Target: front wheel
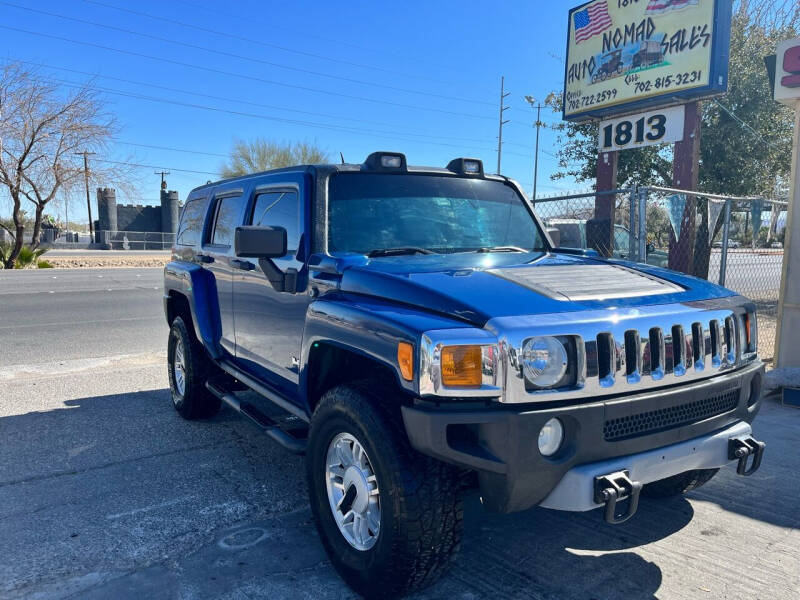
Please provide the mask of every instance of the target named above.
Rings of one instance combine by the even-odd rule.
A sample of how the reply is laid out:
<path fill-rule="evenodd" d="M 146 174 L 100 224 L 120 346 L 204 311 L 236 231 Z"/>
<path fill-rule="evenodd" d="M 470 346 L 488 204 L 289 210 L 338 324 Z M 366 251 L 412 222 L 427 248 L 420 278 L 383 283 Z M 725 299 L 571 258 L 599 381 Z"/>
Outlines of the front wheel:
<path fill-rule="evenodd" d="M 315 411 L 309 434 L 306 462 L 311 506 L 323 544 L 335 568 L 351 587 L 369 599 L 397 597 L 429 585 L 443 573 L 459 547 L 463 514 L 460 490 L 460 474 L 457 469 L 418 453 L 410 447 L 399 414 L 391 412 L 391 391 L 378 392 L 365 382 L 337 387 L 326 393 Z"/>
<path fill-rule="evenodd" d="M 215 369 L 206 356 L 200 344 L 190 333 L 182 317 L 175 317 L 170 330 L 167 355 L 170 389 L 174 407 L 179 414 L 187 419 L 195 419 L 213 416 L 220 409 L 221 401 L 205 388 L 205 382 Z"/>

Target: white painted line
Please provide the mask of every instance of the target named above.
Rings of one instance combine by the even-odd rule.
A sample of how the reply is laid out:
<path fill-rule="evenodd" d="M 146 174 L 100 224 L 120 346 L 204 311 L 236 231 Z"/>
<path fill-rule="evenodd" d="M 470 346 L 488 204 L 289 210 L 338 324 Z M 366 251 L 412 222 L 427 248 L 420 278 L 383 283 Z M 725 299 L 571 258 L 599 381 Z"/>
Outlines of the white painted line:
<path fill-rule="evenodd" d="M 183 497 L 168 501 L 158 504 L 144 507 L 124 512 L 106 515 L 106 519 L 112 520 L 124 517 L 160 509 L 187 501 L 196 498 L 196 494 Z"/>

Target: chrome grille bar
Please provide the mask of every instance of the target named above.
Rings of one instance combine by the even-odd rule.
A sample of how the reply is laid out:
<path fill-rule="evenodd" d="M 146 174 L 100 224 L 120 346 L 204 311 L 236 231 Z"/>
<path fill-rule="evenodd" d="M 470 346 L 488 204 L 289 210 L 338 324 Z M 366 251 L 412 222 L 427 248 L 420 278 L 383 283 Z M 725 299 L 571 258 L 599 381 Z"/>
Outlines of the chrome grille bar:
<path fill-rule="evenodd" d="M 520 348 L 528 338 L 537 335 L 558 335 L 573 337 L 577 364 L 575 385 L 567 388 L 536 390 L 526 389 L 521 369 L 512 364 L 507 374 L 504 397 L 506 402 L 532 402 L 580 398 L 593 398 L 611 394 L 643 391 L 650 388 L 708 378 L 736 368 L 756 359 L 755 353 L 744 347 L 744 300 L 741 306 L 729 301 L 720 300 L 720 306 L 701 310 L 683 305 L 666 305 L 652 308 L 623 310 L 613 320 L 608 311 L 582 312 L 574 323 L 569 313 L 492 319 L 486 328 L 496 327 L 500 344 L 505 345 L 508 357 L 514 355 L 513 349 Z"/>

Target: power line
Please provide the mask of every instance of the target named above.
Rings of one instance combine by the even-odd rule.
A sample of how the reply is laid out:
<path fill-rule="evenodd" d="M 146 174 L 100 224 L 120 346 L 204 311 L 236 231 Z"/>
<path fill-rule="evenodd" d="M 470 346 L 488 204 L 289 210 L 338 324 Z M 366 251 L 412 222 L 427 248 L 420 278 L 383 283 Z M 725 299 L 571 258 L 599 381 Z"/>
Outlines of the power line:
<path fill-rule="evenodd" d="M 407 134 L 400 132 L 389 132 L 378 130 L 367 130 L 359 128 L 340 126 L 270 116 L 190 103 L 169 99 L 149 96 L 101 87 L 94 88 L 102 92 L 125 97 L 175 105 L 215 112 L 281 122 L 314 128 L 341 131 L 357 135 L 367 135 L 371 137 L 386 137 L 393 139 L 418 143 L 423 142 L 428 145 L 434 145 L 465 149 L 463 145 L 451 144 L 429 140 L 420 140 L 401 137 Z M 50 80 L 66 86 L 80 89 L 85 87 L 74 82 L 66 81 L 54 78 Z M 480 148 L 481 151 L 488 152 L 490 148 Z"/>
<path fill-rule="evenodd" d="M 105 50 L 122 54 L 139 57 L 175 65 L 227 76 L 300 90 L 308 91 L 355 100 L 359 100 L 378 104 L 464 117 L 493 120 L 490 116 L 473 114 L 395 102 L 355 95 L 346 94 L 327 90 L 266 79 L 254 76 L 217 69 L 176 60 L 112 47 L 85 41 L 8 26 L 0 24 L 0 29 L 4 29 L 27 34 Z"/>
<path fill-rule="evenodd" d="M 779 145 L 769 141 L 765 138 L 757 131 L 750 125 L 721 103 L 718 99 L 714 98 L 715 103 L 721 107 L 725 112 L 738 122 L 744 127 L 751 131 L 755 135 L 765 144 L 768 146 L 776 148 L 780 148 Z"/>
<path fill-rule="evenodd" d="M 239 59 L 296 72 L 352 83 L 385 89 L 393 91 L 419 95 L 452 101 L 457 101 L 492 106 L 493 104 L 489 102 L 405 88 L 326 73 L 287 65 L 250 56 L 239 54 L 195 44 L 180 41 L 116 26 L 78 18 L 24 6 L 5 1 L 0 1 L 1 4 L 22 10 L 45 15 L 69 21 L 120 32 L 192 49 L 211 53 L 226 57 Z"/>
<path fill-rule="evenodd" d="M 116 161 L 108 159 L 100 159 L 94 158 L 95 162 L 100 162 L 119 165 L 151 169 L 169 169 L 170 171 L 174 171 L 186 173 L 211 175 L 219 177 L 219 173 L 172 167 L 166 167 L 162 165 L 143 164 L 125 161 Z"/>
<path fill-rule="evenodd" d="M 225 158 L 229 158 L 229 155 L 195 150 L 178 148 L 165 146 L 153 145 L 129 142 L 126 141 L 114 140 L 115 143 L 130 146 L 171 151 L 172 151 L 190 154 L 203 155 Z"/>
<path fill-rule="evenodd" d="M 287 108 L 275 105 L 260 103 L 239 99 L 186 90 L 152 83 L 105 75 L 101 75 L 49 64 L 22 60 L 9 57 L 8 62 L 17 62 L 50 69 L 85 75 L 89 77 L 104 79 L 148 87 L 200 97 L 277 110 L 287 112 L 356 122 L 362 124 L 371 124 L 392 126 L 395 124 L 379 121 L 374 121 L 303 110 Z M 447 136 L 437 136 L 437 139 L 445 139 L 470 142 L 484 143 L 484 139 Z M 403 131 L 401 135 L 430 137 L 430 133 L 420 133 L 408 131 Z M 513 144 L 525 147 L 528 147 L 521 144 Z"/>
<path fill-rule="evenodd" d="M 95 0 L 81 0 L 86 3 L 102 6 L 111 9 L 167 23 L 188 29 L 199 31 L 242 41 L 252 44 L 275 49 L 286 52 L 355 67 L 373 70 L 405 77 L 426 80 L 447 85 L 451 85 L 456 82 L 445 81 L 418 74 L 402 72 L 382 67 L 349 61 L 314 53 L 238 35 L 229 32 L 212 29 L 149 13 L 134 10 L 124 7 L 117 6 Z"/>

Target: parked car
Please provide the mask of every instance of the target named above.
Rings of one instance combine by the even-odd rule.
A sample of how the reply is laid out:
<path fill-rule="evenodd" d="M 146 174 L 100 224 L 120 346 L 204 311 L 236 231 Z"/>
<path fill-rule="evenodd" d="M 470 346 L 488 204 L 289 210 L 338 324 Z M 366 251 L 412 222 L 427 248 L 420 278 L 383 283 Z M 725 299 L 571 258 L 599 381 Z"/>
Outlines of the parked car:
<path fill-rule="evenodd" d="M 444 168 L 408 166 L 402 153 L 379 152 L 357 165 L 304 165 L 210 183 L 195 189 L 187 196 L 170 262 L 165 266 L 164 307 L 169 327 L 167 358 L 172 403 L 187 420 L 213 416 L 224 402 L 289 451 L 304 453 L 310 504 L 322 542 L 335 568 L 354 589 L 368 597 L 397 597 L 433 582 L 446 568 L 460 544 L 463 524 L 461 497 L 466 487 L 478 486 L 485 509 L 509 513 L 536 506 L 569 511 L 600 509 L 606 523 L 620 523 L 636 513 L 640 496 L 669 497 L 701 486 L 732 461 L 743 476 L 760 466 L 765 445 L 752 437 L 751 424 L 760 407 L 763 366 L 756 353 L 756 316 L 753 302 L 713 283 L 649 265 L 631 266 L 601 259 L 593 251 L 556 247 L 518 184 L 502 176 L 485 174 L 480 160 L 457 157 Z"/>
<path fill-rule="evenodd" d="M 587 221 L 579 219 L 568 219 L 555 218 L 544 220 L 548 227 L 553 227 L 559 230 L 561 247 L 567 247 L 584 249 L 588 248 L 587 231 Z M 630 234 L 628 229 L 622 225 L 614 224 L 614 240 L 613 257 L 633 260 L 633 255 L 630 248 Z M 647 264 L 666 268 L 668 264 L 668 253 L 651 245 L 646 245 Z"/>
<path fill-rule="evenodd" d="M 770 245 L 771 248 L 778 249 L 782 249 L 783 247 L 783 243 L 779 241 L 773 241 Z"/>

